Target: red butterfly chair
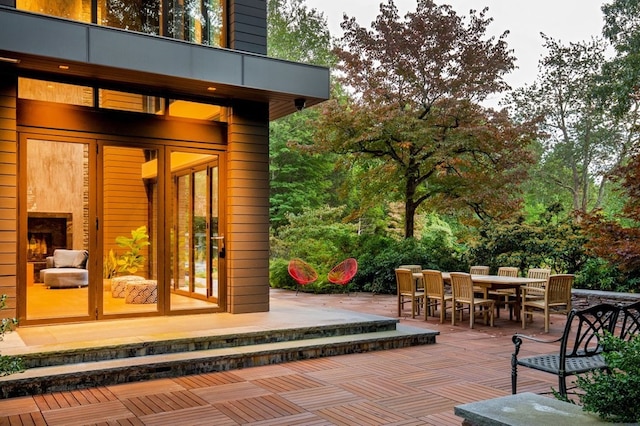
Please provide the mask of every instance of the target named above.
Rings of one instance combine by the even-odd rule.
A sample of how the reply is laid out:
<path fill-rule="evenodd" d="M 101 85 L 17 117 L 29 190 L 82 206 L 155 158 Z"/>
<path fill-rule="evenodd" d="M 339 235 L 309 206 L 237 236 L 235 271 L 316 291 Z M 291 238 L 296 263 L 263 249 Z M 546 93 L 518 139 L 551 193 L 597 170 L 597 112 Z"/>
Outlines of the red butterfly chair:
<path fill-rule="evenodd" d="M 358 265 L 356 259 L 352 258 L 348 258 L 337 265 L 328 273 L 328 279 L 331 283 L 339 285 L 345 285 L 345 289 L 347 285 L 356 274 L 358 269 Z"/>
<path fill-rule="evenodd" d="M 288 271 L 290 275 L 297 283 L 296 294 L 298 293 L 299 287 L 301 285 L 306 285 L 314 282 L 317 280 L 318 276 L 317 272 L 315 271 L 313 267 L 300 259 L 296 258 L 290 260 L 288 267 Z"/>

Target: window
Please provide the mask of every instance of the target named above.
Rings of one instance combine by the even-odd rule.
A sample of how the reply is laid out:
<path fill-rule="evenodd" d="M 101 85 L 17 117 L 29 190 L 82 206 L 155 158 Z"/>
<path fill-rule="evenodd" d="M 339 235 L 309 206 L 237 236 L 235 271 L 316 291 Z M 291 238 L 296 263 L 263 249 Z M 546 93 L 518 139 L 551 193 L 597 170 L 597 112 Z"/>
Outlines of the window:
<path fill-rule="evenodd" d="M 17 9 L 84 22 L 95 23 L 99 25 L 163 36 L 188 41 L 193 43 L 218 47 L 225 47 L 223 0 L 16 0 Z M 95 9 L 96 16 L 92 16 Z"/>

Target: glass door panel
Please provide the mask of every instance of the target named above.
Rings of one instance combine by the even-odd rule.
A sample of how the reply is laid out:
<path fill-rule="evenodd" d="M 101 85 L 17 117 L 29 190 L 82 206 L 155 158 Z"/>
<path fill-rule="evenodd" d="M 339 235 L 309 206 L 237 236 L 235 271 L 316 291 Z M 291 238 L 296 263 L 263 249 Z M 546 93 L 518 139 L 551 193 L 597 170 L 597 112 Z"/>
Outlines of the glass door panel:
<path fill-rule="evenodd" d="M 173 179 L 173 198 L 172 257 L 173 261 L 172 274 L 172 292 L 171 303 L 172 309 L 192 309 L 217 307 L 220 290 L 219 255 L 224 251 L 224 240 L 219 231 L 218 168 L 218 156 L 192 153 L 174 152 L 171 156 L 171 167 Z"/>
<path fill-rule="evenodd" d="M 20 237 L 26 239 L 26 319 L 30 321 L 63 318 L 88 318 L 91 309 L 89 286 L 90 282 L 89 245 L 89 183 L 90 179 L 89 160 L 89 144 L 27 138 L 26 143 L 26 186 L 27 234 Z"/>
<path fill-rule="evenodd" d="M 102 217 L 103 257 L 102 264 L 103 278 L 102 299 L 103 313 L 107 315 L 117 314 L 122 315 L 137 313 L 158 311 L 158 296 L 162 290 L 162 285 L 158 283 L 157 258 L 157 203 L 155 199 L 157 192 L 157 149 L 103 145 L 101 152 L 102 168 Z"/>

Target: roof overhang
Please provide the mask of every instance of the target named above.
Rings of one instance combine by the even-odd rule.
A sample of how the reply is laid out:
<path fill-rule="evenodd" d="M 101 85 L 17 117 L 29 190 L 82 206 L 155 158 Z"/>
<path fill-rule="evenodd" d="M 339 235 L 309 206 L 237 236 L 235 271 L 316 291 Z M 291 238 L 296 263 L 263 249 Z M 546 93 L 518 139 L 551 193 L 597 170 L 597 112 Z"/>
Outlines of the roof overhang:
<path fill-rule="evenodd" d="M 41 73 L 63 79 L 85 79 L 103 86 L 178 96 L 204 99 L 211 98 L 222 102 L 235 99 L 268 103 L 271 121 L 296 111 L 295 100 L 304 99 L 307 107 L 315 105 L 329 98 L 329 68 L 285 61 L 245 52 L 199 45 L 152 35 L 126 31 L 37 14 L 0 6 L 0 70 L 6 67 L 18 68 L 21 72 Z"/>

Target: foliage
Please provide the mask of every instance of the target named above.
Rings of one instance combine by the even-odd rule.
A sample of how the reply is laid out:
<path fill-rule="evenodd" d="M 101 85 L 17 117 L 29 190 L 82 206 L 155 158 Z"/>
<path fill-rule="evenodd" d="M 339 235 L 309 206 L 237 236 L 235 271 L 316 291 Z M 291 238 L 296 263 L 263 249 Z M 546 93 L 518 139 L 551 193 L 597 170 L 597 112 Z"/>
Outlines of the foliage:
<path fill-rule="evenodd" d="M 588 257 L 585 251 L 584 246 L 586 240 L 579 227 L 572 218 L 568 217 L 563 219 L 559 216 L 559 206 L 551 206 L 541 219 L 532 223 L 526 223 L 522 220 L 490 224 L 480 229 L 480 238 L 471 245 L 469 253 L 469 263 L 487 264 L 495 271 L 498 266 L 516 266 L 522 271 L 537 267 L 547 267 L 555 273 L 575 273 L 581 269 Z"/>
<path fill-rule="evenodd" d="M 370 236 L 362 236 L 361 241 L 361 253 L 358 258 L 359 264 L 359 270 L 357 275 L 354 279 L 354 288 L 375 293 L 381 293 L 392 294 L 396 293 L 396 287 L 395 268 L 403 264 L 419 264 L 425 269 L 454 270 L 461 270 L 467 267 L 456 256 L 458 249 L 452 241 L 442 236 L 434 236 L 427 234 L 420 240 L 413 238 L 398 240 L 376 235 Z"/>
<path fill-rule="evenodd" d="M 637 402 L 640 398 L 640 339 L 637 335 L 627 342 L 609 333 L 602 338 L 603 355 L 610 368 L 609 372 L 597 370 L 577 378 L 576 385 L 585 392 L 579 396 L 584 410 L 596 413 L 603 419 L 607 421 L 636 423 L 640 422 L 640 407 Z"/>
<path fill-rule="evenodd" d="M 414 237 L 414 220 L 419 208 L 428 201 L 432 206 L 453 209 L 466 208 L 482 220 L 500 217 L 517 210 L 519 203 L 517 185 L 526 175 L 526 166 L 530 159 L 527 147 L 532 136 L 528 125 L 513 125 L 506 113 L 481 107 L 478 103 L 488 95 L 508 88 L 502 77 L 515 67 L 505 41 L 506 33 L 498 38 L 484 38 L 490 21 L 485 10 L 478 14 L 472 11 L 467 22 L 457 15 L 450 6 L 439 6 L 428 0 L 418 2 L 416 11 L 408 13 L 403 21 L 391 0 L 380 5 L 380 13 L 370 30 L 360 27 L 353 18 L 343 20 L 344 34 L 337 49 L 339 82 L 345 85 L 345 100 L 334 99 L 324 103 L 323 115 L 316 129 L 315 143 L 318 148 L 345 155 L 351 153 L 367 172 L 360 185 L 377 187 L 377 196 L 361 201 L 371 206 L 383 201 L 402 201 L 405 207 L 405 237 Z"/>
<path fill-rule="evenodd" d="M 139 269 L 143 267 L 146 259 L 142 253 L 144 247 L 149 246 L 150 244 L 146 226 L 142 226 L 131 231 L 131 237 L 123 236 L 116 237 L 116 244 L 120 247 L 126 250 L 123 254 L 119 256 L 117 260 L 118 270 L 119 273 L 127 271 L 129 273 L 133 274 Z"/>
<path fill-rule="evenodd" d="M 627 280 L 640 281 L 640 229 L 638 225 L 640 221 L 640 155 L 636 154 L 624 167 L 618 169 L 616 176 L 621 182 L 621 187 L 626 196 L 626 202 L 620 214 L 609 219 L 597 211 L 590 215 L 585 216 L 583 225 L 586 233 L 590 238 L 586 246 L 591 252 L 617 266 L 625 275 Z"/>
<path fill-rule="evenodd" d="M 24 371 L 24 368 L 22 359 L 18 357 L 0 355 L 0 377 L 19 372 Z M 0 341 L 2 341 L 6 332 L 12 331 L 18 324 L 18 320 L 15 318 L 2 318 L 0 325 Z M 7 296 L 5 293 L 0 296 L 0 311 L 5 309 Z"/>
<path fill-rule="evenodd" d="M 603 33 L 615 48 L 616 54 L 615 58 L 604 64 L 603 75 L 602 79 L 604 83 L 603 95 L 610 100 L 614 110 L 618 115 L 623 115 L 637 107 L 640 100 L 640 0 L 614 0 L 602 6 L 605 22 Z"/>
<path fill-rule="evenodd" d="M 274 288 L 295 289 L 296 287 L 296 283 L 294 279 L 289 275 L 288 270 L 288 266 L 289 260 L 280 258 L 276 259 L 272 259 L 269 266 L 270 286 Z"/>
<path fill-rule="evenodd" d="M 334 201 L 336 175 L 333 171 L 335 159 L 328 155 L 319 155 L 308 152 L 305 148 L 311 144 L 312 127 L 319 113 L 318 109 L 309 108 L 271 122 L 269 130 L 270 184 L 270 219 L 273 230 L 287 224 L 287 214 L 301 214 L 303 207 L 315 208 Z M 268 55 L 277 58 L 326 66 L 330 66 L 335 60 L 331 50 L 330 36 L 325 17 L 315 9 L 309 9 L 302 0 L 269 0 L 267 20 L 268 30 Z"/>
<path fill-rule="evenodd" d="M 573 210 L 584 212 L 602 205 L 610 170 L 625 160 L 633 139 L 632 122 L 638 118 L 633 114 L 617 117 L 600 103 L 595 95 L 600 88 L 600 67 L 605 61 L 606 43 L 599 39 L 565 45 L 542 34 L 547 54 L 540 60 L 538 77 L 534 83 L 513 92 L 509 98 L 516 115 L 520 120 L 529 120 L 533 117 L 539 117 L 539 128 L 545 150 L 542 156 L 542 164 L 539 169 L 540 177 L 548 185 L 536 185 L 536 194 L 541 186 L 544 193 L 550 187 L 555 191 L 564 192 L 571 203 Z"/>
<path fill-rule="evenodd" d="M 118 265 L 117 261 L 118 261 L 116 253 L 112 250 L 109 250 L 108 254 L 104 256 L 103 263 L 103 278 L 110 279 L 116 276 L 118 271 Z"/>

